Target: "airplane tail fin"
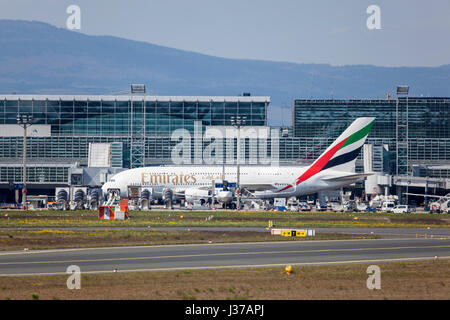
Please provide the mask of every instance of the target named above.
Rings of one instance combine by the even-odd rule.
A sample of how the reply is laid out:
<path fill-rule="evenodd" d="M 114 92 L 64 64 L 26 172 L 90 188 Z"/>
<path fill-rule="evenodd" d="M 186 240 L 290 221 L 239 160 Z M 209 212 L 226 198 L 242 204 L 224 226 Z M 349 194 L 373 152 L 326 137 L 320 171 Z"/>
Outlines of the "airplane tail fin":
<path fill-rule="evenodd" d="M 363 118 L 358 118 L 330 145 L 301 176 L 297 178 L 296 183 L 297 185 L 321 171 L 332 168 L 333 170 L 349 172 L 355 172 L 355 163 L 361 149 L 370 131 L 375 119 L 374 117 L 361 117 Z"/>

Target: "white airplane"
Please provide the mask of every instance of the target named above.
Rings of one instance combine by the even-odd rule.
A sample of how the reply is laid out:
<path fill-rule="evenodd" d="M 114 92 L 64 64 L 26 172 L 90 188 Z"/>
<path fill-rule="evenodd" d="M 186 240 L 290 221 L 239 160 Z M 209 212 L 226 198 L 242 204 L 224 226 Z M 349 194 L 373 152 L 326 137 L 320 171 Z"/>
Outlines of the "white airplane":
<path fill-rule="evenodd" d="M 311 165 L 303 167 L 295 166 L 261 166 L 241 165 L 240 170 L 240 186 L 253 193 L 255 198 L 260 199 L 286 198 L 316 193 L 320 191 L 340 189 L 342 187 L 350 185 L 372 174 L 372 173 L 355 174 L 355 165 L 356 159 L 367 137 L 374 122 L 375 118 L 371 117 L 363 117 L 355 120 Z M 105 183 L 102 188 L 103 194 L 109 194 L 115 192 L 123 197 L 127 196 L 127 186 L 139 186 L 143 189 L 153 189 L 163 197 L 168 192 L 178 197 L 189 196 L 211 196 L 212 183 L 224 181 L 236 182 L 237 172 L 236 165 L 214 166 L 166 166 L 137 168 L 123 171 L 113 176 L 110 181 Z M 217 194 L 218 201 L 231 202 L 234 195 L 229 191 L 222 191 Z"/>

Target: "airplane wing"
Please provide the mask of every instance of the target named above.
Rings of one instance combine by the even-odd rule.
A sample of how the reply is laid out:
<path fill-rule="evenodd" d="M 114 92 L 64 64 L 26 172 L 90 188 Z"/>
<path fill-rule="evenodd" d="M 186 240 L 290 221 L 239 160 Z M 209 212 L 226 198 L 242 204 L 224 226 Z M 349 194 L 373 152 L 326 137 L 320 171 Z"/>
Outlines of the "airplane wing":
<path fill-rule="evenodd" d="M 326 178 L 323 178 L 323 180 L 328 181 L 344 181 L 349 180 L 362 179 L 374 174 L 375 173 L 360 173 L 362 174 L 354 173 L 348 173 L 350 174 L 346 174 L 338 176 Z"/>
<path fill-rule="evenodd" d="M 444 196 L 435 195 L 423 194 L 411 193 L 405 192 L 404 194 L 408 195 L 421 196 L 426 197 L 443 198 L 450 198 L 448 195 Z"/>
<path fill-rule="evenodd" d="M 274 185 L 270 184 L 254 184 L 256 185 L 248 184 L 241 184 L 241 187 L 246 189 L 250 191 L 263 191 L 276 189 L 276 187 Z"/>
<path fill-rule="evenodd" d="M 176 196 L 183 197 L 185 196 L 185 193 L 186 189 L 184 188 L 182 189 L 174 189 L 173 191 Z M 196 189 L 203 190 L 208 190 L 212 189 L 210 187 L 202 186 L 200 187 L 195 187 Z"/>
<path fill-rule="evenodd" d="M 201 190 L 211 190 L 211 186 L 199 186 L 201 187 L 196 187 L 196 189 Z"/>

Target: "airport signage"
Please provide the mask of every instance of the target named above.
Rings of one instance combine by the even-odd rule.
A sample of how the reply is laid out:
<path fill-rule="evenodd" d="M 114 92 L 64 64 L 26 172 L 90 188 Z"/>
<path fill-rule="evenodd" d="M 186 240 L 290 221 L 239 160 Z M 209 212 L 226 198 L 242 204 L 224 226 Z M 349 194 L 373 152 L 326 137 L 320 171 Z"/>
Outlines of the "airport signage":
<path fill-rule="evenodd" d="M 272 235 L 280 235 L 286 237 L 304 237 L 315 236 L 315 230 L 311 229 L 272 229 L 271 232 Z"/>

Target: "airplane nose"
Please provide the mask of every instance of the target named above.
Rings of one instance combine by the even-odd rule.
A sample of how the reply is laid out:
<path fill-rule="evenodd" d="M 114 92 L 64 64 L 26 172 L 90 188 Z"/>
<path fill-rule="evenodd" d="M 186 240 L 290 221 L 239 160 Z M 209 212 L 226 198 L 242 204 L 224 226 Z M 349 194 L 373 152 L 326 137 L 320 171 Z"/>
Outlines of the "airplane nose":
<path fill-rule="evenodd" d="M 101 190 L 102 188 L 103 193 L 106 193 L 110 184 L 111 183 L 107 182 L 102 186 Z"/>

